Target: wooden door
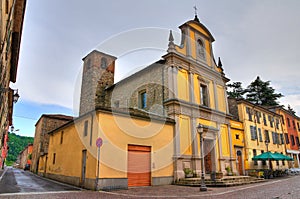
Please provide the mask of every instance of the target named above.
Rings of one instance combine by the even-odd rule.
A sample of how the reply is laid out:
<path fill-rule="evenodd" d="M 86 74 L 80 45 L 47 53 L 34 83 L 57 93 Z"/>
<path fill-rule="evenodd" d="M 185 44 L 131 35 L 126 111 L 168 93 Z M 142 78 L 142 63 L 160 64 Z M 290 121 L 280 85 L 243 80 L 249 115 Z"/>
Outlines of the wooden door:
<path fill-rule="evenodd" d="M 237 162 L 238 170 L 239 174 L 242 175 L 243 175 L 243 166 L 242 162 L 243 164 L 242 159 L 242 153 L 239 149 L 237 152 L 237 158 L 238 164 Z"/>
<path fill-rule="evenodd" d="M 128 171 L 127 175 L 128 179 L 128 186 L 150 186 L 151 184 L 151 147 L 146 146 L 128 145 Z"/>
<path fill-rule="evenodd" d="M 211 173 L 212 169 L 211 153 L 212 152 L 209 152 L 205 155 L 204 159 L 205 163 L 205 173 Z"/>

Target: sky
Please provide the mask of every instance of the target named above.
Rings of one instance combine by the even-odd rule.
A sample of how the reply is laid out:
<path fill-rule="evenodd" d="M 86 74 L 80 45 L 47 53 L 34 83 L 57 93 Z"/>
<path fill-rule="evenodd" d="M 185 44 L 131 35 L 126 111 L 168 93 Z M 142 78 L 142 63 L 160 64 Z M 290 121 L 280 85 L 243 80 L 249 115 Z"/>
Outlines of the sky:
<path fill-rule="evenodd" d="M 19 89 L 20 99 L 15 105 L 13 120 L 15 129 L 20 129 L 15 133 L 26 136 L 34 136 L 35 124 L 42 114 L 57 113 L 72 115 L 76 115 L 78 107 L 78 96 L 80 92 L 80 85 L 82 64 L 82 58 L 94 49 L 100 49 L 118 57 L 116 68 L 116 82 L 135 71 L 139 70 L 141 66 L 155 61 L 165 54 L 167 49 L 169 29 L 174 32 L 176 44 L 180 44 L 180 33 L 178 27 L 185 22 L 194 18 L 194 6 L 197 6 L 198 18 L 210 31 L 216 40 L 213 44 L 215 58 L 221 57 L 225 74 L 232 81 L 241 81 L 244 88 L 259 75 L 263 81 L 271 81 L 271 86 L 284 95 L 280 102 L 287 107 L 288 103 L 300 116 L 300 83 L 298 85 L 300 56 L 300 11 L 300 1 L 296 0 L 225 0 L 212 0 L 208 1 L 200 0 L 154 0 L 150 1 L 130 0 L 123 1 L 83 0 L 31 0 L 27 2 L 23 30 L 17 80 L 17 82 L 10 87 Z M 146 52 L 150 56 L 140 56 Z M 130 38 L 131 46 L 126 42 Z M 108 49 L 113 45 L 113 51 Z"/>

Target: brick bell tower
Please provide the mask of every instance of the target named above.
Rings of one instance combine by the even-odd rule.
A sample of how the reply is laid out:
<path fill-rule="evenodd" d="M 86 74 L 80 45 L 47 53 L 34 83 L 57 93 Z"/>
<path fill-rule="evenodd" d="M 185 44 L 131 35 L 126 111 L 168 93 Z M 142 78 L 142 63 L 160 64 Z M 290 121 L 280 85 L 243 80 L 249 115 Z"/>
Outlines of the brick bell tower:
<path fill-rule="evenodd" d="M 98 101 L 97 105 L 100 103 L 101 106 L 105 106 L 105 88 L 114 84 L 114 79 L 115 63 L 116 57 L 94 50 L 87 55 L 87 56 L 82 59 L 84 63 L 83 64 L 83 69 L 82 80 L 80 100 L 80 105 L 79 116 L 80 116 L 90 111 L 95 110 L 96 104 L 95 100 L 97 99 L 96 93 L 100 94 L 100 98 L 98 95 Z"/>

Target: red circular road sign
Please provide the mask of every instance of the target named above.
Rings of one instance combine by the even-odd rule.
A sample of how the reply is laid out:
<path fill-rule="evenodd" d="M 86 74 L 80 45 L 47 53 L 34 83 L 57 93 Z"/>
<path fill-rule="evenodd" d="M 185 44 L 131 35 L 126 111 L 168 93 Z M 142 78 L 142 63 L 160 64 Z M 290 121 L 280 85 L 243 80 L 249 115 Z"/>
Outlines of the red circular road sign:
<path fill-rule="evenodd" d="M 98 137 L 100 138 L 97 138 L 96 142 L 96 146 L 99 147 L 101 147 L 103 143 L 103 142 L 102 138 Z"/>

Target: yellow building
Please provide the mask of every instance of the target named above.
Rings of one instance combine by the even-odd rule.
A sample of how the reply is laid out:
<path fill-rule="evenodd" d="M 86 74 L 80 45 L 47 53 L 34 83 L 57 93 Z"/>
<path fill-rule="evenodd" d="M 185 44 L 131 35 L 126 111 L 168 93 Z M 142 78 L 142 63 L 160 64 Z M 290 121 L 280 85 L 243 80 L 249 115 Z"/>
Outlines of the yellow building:
<path fill-rule="evenodd" d="M 234 157 L 236 160 L 235 169 L 236 167 L 237 174 L 242 175 L 246 174 L 245 173 L 245 159 L 244 136 L 244 127 L 242 122 L 237 120 L 230 120 L 231 133 L 232 139 L 232 144 L 234 152 Z"/>
<path fill-rule="evenodd" d="M 188 21 L 179 27 L 182 33 L 182 40 L 180 45 L 175 44 L 172 31 L 170 31 L 168 48 L 166 54 L 162 56 L 161 60 L 157 61 L 132 75 L 114 84 L 114 71 L 116 57 L 94 50 L 83 58 L 84 66 L 80 105 L 80 116 L 92 110 L 96 107 L 131 108 L 147 112 L 174 119 L 176 123 L 174 140 L 175 144 L 175 150 L 173 154 L 173 158 L 176 166 L 174 172 L 175 181 L 185 177 L 184 169 L 189 168 L 199 175 L 201 173 L 200 140 L 196 127 L 200 124 L 204 125 L 204 131 L 205 135 L 204 148 L 205 172 L 210 173 L 216 171 L 226 172 L 224 168 L 229 167 L 234 169 L 235 160 L 231 143 L 230 126 L 225 84 L 229 81 L 223 72 L 221 60 L 216 63 L 213 54 L 213 47 L 214 37 L 195 15 L 195 19 Z"/>
<path fill-rule="evenodd" d="M 101 189 L 120 188 L 126 188 L 130 186 L 138 186 L 168 184 L 185 177 L 184 170 L 188 168 L 195 174 L 199 176 L 202 170 L 208 173 L 220 171 L 226 173 L 226 168 L 230 168 L 235 174 L 236 170 L 236 158 L 233 150 L 230 119 L 225 86 L 228 80 L 223 72 L 221 60 L 216 64 L 213 55 L 212 45 L 214 38 L 205 26 L 196 17 L 180 26 L 182 37 L 181 45 L 176 45 L 171 31 L 169 37 L 169 44 L 166 54 L 158 61 L 114 84 L 115 63 L 116 57 L 94 50 L 83 58 L 83 72 L 81 90 L 79 118 L 51 132 L 48 154 L 40 159 L 39 173 L 77 185 L 93 188 L 99 172 L 99 181 L 96 186 Z M 101 137 L 104 141 L 100 156 L 101 167 L 97 170 L 97 149 L 94 144 L 97 137 Z M 196 129 L 199 124 L 204 126 L 204 138 L 203 151 L 200 150 L 200 136 Z M 202 153 L 205 166 L 201 168 Z"/>
<path fill-rule="evenodd" d="M 270 166 L 268 161 L 254 161 L 251 159 L 255 156 L 268 151 L 280 153 L 285 154 L 284 136 L 282 124 L 281 115 L 275 113 L 262 106 L 253 104 L 248 101 L 241 99 L 237 99 L 239 100 L 229 98 L 229 105 L 231 113 L 239 118 L 240 121 L 243 122 L 244 128 L 244 141 L 245 151 L 244 166 L 245 170 L 260 169 L 266 169 L 270 168 L 277 169 L 286 169 L 288 166 L 286 161 L 272 161 Z"/>
<path fill-rule="evenodd" d="M 174 121 L 170 119 L 158 117 L 153 115 L 145 114 L 134 111 L 130 111 L 130 116 L 125 112 L 115 110 L 103 109 L 98 109 L 97 111 L 91 112 L 72 121 L 51 132 L 50 135 L 48 153 L 40 158 L 39 173 L 50 178 L 91 189 L 109 189 L 128 188 L 128 186 L 144 186 L 166 184 L 171 184 L 173 181 L 173 159 L 174 145 L 173 141 L 174 133 Z M 102 138 L 102 145 L 100 148 L 100 155 L 98 154 L 98 148 L 96 142 L 98 138 Z M 100 156 L 99 164 L 98 168 L 98 155 Z"/>
<path fill-rule="evenodd" d="M 229 116 L 225 85 L 229 80 L 224 75 L 220 58 L 218 64 L 214 62 L 213 47 L 214 38 L 207 28 L 199 20 L 196 15 L 194 20 L 190 20 L 179 27 L 182 33 L 182 38 L 181 45 L 174 44 L 172 33 L 170 33 L 169 42 L 168 54 L 163 56 L 169 66 L 168 71 L 170 81 L 168 85 L 169 90 L 171 91 L 164 105 L 168 108 L 168 116 L 176 120 L 175 130 L 177 135 L 175 138 L 175 152 L 174 157 L 176 162 L 175 179 L 179 179 L 184 177 L 183 168 L 190 168 L 194 170 L 199 174 L 201 170 L 200 161 L 200 137 L 196 129 L 197 125 L 201 124 L 205 126 L 204 145 L 204 151 L 203 151 L 205 166 L 205 173 L 218 172 L 226 173 L 225 170 L 229 166 L 233 172 L 236 172 L 235 167 L 235 163 L 230 132 L 230 116 Z"/>

